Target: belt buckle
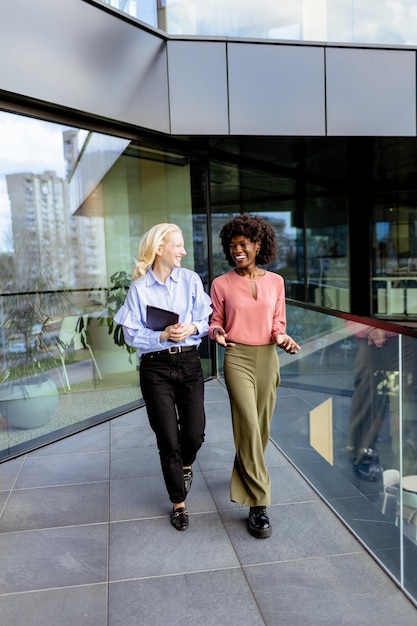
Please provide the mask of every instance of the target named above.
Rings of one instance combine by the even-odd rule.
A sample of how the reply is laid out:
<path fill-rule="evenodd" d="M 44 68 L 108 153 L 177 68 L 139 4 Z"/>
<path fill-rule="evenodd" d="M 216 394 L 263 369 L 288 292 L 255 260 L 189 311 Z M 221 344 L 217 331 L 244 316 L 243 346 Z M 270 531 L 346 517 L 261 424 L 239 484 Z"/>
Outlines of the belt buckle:
<path fill-rule="evenodd" d="M 168 348 L 168 353 L 172 355 L 173 354 L 181 353 L 182 349 L 181 350 L 181 346 L 172 346 Z"/>

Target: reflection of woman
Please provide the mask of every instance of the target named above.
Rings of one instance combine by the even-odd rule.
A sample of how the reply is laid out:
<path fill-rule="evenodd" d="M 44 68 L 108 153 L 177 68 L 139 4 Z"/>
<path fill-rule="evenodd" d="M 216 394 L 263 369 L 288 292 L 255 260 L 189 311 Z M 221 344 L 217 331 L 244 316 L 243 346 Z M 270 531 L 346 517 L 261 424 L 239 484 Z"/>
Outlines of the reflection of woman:
<path fill-rule="evenodd" d="M 197 349 L 208 329 L 208 318 L 211 313 L 210 298 L 204 291 L 200 277 L 193 271 L 181 267 L 181 259 L 186 253 L 181 231 L 176 225 L 164 223 L 153 227 L 142 238 L 139 249 L 139 257 L 131 285 L 124 304 L 114 318 L 116 323 L 122 324 L 126 343 L 135 348 L 140 359 L 140 382 L 150 424 L 156 435 L 164 479 L 173 508 L 171 515 L 171 524 L 179 531 L 187 530 L 189 524 L 185 501 L 192 479 L 192 464 L 204 439 L 205 420 L 204 401 L 204 382 L 199 354 Z M 179 322 L 159 331 L 147 329 L 147 304 L 179 313 Z"/>
<path fill-rule="evenodd" d="M 346 326 L 352 330 L 357 341 L 357 351 L 354 367 L 354 391 L 351 403 L 347 446 L 346 450 L 348 455 L 352 460 L 354 473 L 362 480 L 369 482 L 373 482 L 381 479 L 382 473 L 377 446 L 378 436 L 389 402 L 389 397 L 384 388 L 387 382 L 389 373 L 398 370 L 398 356 L 397 352 L 398 340 L 396 333 L 355 323 L 347 322 Z"/>
<path fill-rule="evenodd" d="M 249 506 L 248 530 L 254 537 L 263 538 L 271 536 L 271 527 L 265 507 L 270 504 L 270 477 L 265 463 L 264 452 L 268 442 L 272 417 L 276 399 L 276 388 L 279 383 L 279 365 L 276 344 L 289 353 L 295 353 L 300 347 L 285 332 L 286 325 L 284 280 L 280 275 L 262 269 L 258 264 L 267 264 L 276 257 L 276 244 L 275 233 L 271 226 L 259 217 L 241 215 L 228 222 L 223 228 L 220 235 L 226 258 L 235 269 L 213 280 L 211 292 L 214 310 L 208 335 L 220 345 L 226 347 L 224 362 L 224 376 L 230 400 L 236 453 L 230 488 L 230 500 Z"/>

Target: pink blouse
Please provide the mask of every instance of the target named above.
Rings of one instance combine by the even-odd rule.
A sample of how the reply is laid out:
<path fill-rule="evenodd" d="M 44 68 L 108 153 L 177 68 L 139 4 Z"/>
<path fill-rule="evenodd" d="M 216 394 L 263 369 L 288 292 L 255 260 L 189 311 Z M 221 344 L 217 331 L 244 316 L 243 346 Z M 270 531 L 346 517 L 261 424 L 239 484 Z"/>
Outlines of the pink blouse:
<path fill-rule="evenodd" d="M 285 298 L 285 290 L 283 277 L 278 274 L 268 271 L 262 276 L 253 281 L 241 277 L 233 270 L 214 279 L 211 288 L 211 293 L 213 312 L 209 329 L 209 337 L 213 339 L 213 330 L 217 327 L 221 327 L 227 332 L 227 339 L 233 342 L 251 345 L 263 345 L 275 343 L 276 335 L 286 333 Z M 251 283 L 255 283 L 257 298 L 253 297 L 251 289 Z"/>

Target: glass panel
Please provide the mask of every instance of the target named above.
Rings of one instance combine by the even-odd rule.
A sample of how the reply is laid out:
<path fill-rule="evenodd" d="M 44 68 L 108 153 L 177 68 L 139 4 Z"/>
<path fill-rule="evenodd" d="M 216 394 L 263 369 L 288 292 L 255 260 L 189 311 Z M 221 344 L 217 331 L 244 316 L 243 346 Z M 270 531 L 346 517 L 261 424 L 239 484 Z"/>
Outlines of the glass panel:
<path fill-rule="evenodd" d="M 290 3 L 275 3 L 268 0 L 209 0 L 106 0 L 95 0 L 99 3 L 107 4 L 129 15 L 172 34 L 202 36 L 244 37 L 293 41 L 379 44 L 392 45 L 415 45 L 417 41 L 415 25 L 416 21 L 415 0 L 381 0 L 376 13 L 374 0 L 295 0 Z"/>
<path fill-rule="evenodd" d="M 308 201 L 306 208 L 306 245 L 309 300 L 320 306 L 346 311 L 350 311 L 350 291 L 349 268 L 348 239 L 348 214 L 346 198 L 341 197 L 322 197 L 316 195 L 313 199 Z"/>
<path fill-rule="evenodd" d="M 339 516 L 398 584 L 407 590 L 413 600 L 417 601 L 417 339 L 410 334 L 401 334 L 393 324 L 389 326 L 373 321 L 371 325 L 345 318 L 340 314 L 322 313 L 305 305 L 287 303 L 288 332 L 303 348 L 295 355 L 289 355 L 278 349 L 281 377 L 271 429 L 271 439 Z M 223 361 L 224 349 L 218 349 L 220 366 Z"/>
<path fill-rule="evenodd" d="M 303 348 L 295 357 L 279 351 L 282 377 L 271 432 L 272 438 L 289 458 L 397 581 L 401 581 L 413 597 L 417 599 L 416 568 L 417 544 L 417 503 L 413 495 L 417 490 L 417 378 L 416 339 L 379 326 L 376 322 L 371 326 L 288 303 L 287 308 L 288 331 Z M 404 570 L 400 565 L 404 558 Z"/>
<path fill-rule="evenodd" d="M 278 243 L 278 259 L 267 267 L 281 274 L 285 278 L 287 297 L 302 300 L 308 300 L 325 307 L 348 311 L 350 306 L 350 289 L 348 239 L 348 200 L 339 191 L 345 187 L 347 164 L 344 140 L 325 143 L 315 139 L 289 140 L 280 138 L 264 146 L 264 155 L 267 159 L 274 155 L 274 171 L 262 170 L 212 161 L 210 165 L 210 190 L 213 232 L 218 233 L 225 222 L 231 217 L 241 212 L 248 212 L 262 216 L 270 222 L 276 231 Z M 213 269 L 215 277 L 228 269 L 218 237 L 213 237 Z M 255 142 L 252 147 L 253 153 L 259 154 L 260 146 Z"/>
<path fill-rule="evenodd" d="M 207 35 L 287 39 L 299 40 L 302 36 L 302 14 L 303 2 L 299 0 L 284 5 L 277 3 L 272 3 L 268 0 L 261 0 L 257 3 L 232 0 L 216 0 L 209 2 L 198 0 L 166 0 L 166 16 L 167 32 L 174 34 Z"/>
<path fill-rule="evenodd" d="M 168 221 L 178 223 L 183 230 L 187 254 L 182 265 L 195 269 L 194 238 L 198 239 L 199 267 L 208 281 L 207 227 L 205 206 L 192 207 L 189 158 L 185 155 L 118 138 L 0 112 L 0 210 L 1 228 L 0 258 L 2 273 L 0 296 L 0 458 L 55 438 L 92 420 L 103 419 L 141 401 L 136 355 L 125 345 L 119 328 L 113 325 L 113 315 L 123 302 L 129 284 L 141 234 L 157 222 Z M 205 375 L 211 375 L 211 362 L 206 340 L 202 361 Z"/>
<path fill-rule="evenodd" d="M 237 166 L 213 161 L 210 165 L 212 227 L 213 235 L 213 275 L 216 276 L 230 269 L 225 259 L 218 234 L 225 223 L 235 215 L 244 212 L 259 215 L 267 220 L 273 227 L 277 235 L 278 249 L 278 255 L 276 260 L 269 264 L 268 269 L 278 272 L 284 276 L 290 290 L 292 282 L 297 283 L 297 229 L 294 225 L 294 217 L 296 197 L 296 183 L 293 175 L 286 176 Z"/>
<path fill-rule="evenodd" d="M 416 42 L 415 24 L 416 18 L 416 6 L 414 0 L 399 0 L 395 2 L 384 0 L 378 2 L 378 8 L 375 12 L 375 3 L 371 0 L 329 0 L 327 4 L 328 34 L 327 40 L 337 42 L 375 43 L 401 45 L 411 45 Z"/>
<path fill-rule="evenodd" d="M 373 313 L 379 317 L 389 317 L 399 319 L 415 320 L 417 315 L 417 181 L 413 164 L 417 157 L 417 145 L 415 140 L 400 140 L 390 141 L 381 139 L 376 141 L 374 169 L 375 188 L 382 190 L 374 194 L 372 238 Z"/>
<path fill-rule="evenodd" d="M 157 18 L 157 0 L 102 0 L 103 3 L 111 6 L 154 27 L 158 27 Z"/>

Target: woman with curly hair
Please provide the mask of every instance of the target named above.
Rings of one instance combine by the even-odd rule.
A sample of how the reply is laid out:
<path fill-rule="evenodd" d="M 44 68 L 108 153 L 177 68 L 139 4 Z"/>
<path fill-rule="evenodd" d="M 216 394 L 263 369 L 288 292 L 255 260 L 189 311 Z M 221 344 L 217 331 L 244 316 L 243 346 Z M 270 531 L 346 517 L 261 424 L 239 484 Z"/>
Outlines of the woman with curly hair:
<path fill-rule="evenodd" d="M 266 509 L 270 502 L 270 477 L 265 463 L 264 452 L 269 439 L 270 427 L 276 400 L 276 389 L 280 382 L 279 363 L 276 344 L 287 353 L 294 354 L 301 348 L 286 332 L 285 291 L 283 278 L 277 274 L 261 268 L 276 258 L 276 237 L 273 228 L 260 217 L 245 214 L 236 217 L 223 226 L 220 236 L 226 259 L 234 269 L 214 279 L 211 289 L 213 312 L 208 336 L 226 349 L 224 359 L 224 376 L 230 400 L 235 448 L 236 452 L 230 487 L 230 497 L 232 501 L 249 506 L 248 532 L 259 539 L 269 537 L 272 531 Z"/>

